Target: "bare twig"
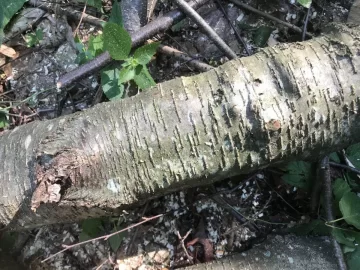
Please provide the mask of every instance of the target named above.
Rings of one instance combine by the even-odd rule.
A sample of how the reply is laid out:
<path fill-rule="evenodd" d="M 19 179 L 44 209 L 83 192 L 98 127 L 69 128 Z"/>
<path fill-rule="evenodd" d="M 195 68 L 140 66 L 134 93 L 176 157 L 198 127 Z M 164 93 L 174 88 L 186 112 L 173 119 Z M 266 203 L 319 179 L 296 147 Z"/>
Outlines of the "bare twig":
<path fill-rule="evenodd" d="M 285 26 L 299 33 L 302 33 L 303 31 L 302 29 L 294 25 L 283 21 L 273 16 L 258 10 L 246 4 L 245 4 L 238 0 L 230 0 L 230 1 L 244 9 L 248 10 L 261 16 L 269 19 Z M 310 37 L 313 37 L 313 35 L 307 32 L 306 31 L 306 35 Z"/>
<path fill-rule="evenodd" d="M 139 45 L 153 36 L 158 33 L 166 30 L 173 24 L 178 22 L 186 16 L 179 10 L 174 10 L 155 20 L 141 28 L 137 31 L 131 34 L 132 44 L 133 47 L 139 46 Z M 104 52 L 94 59 L 72 71 L 63 75 L 59 79 L 57 83 L 57 87 L 60 88 L 66 87 L 75 81 L 94 73 L 112 61 L 110 54 L 108 52 Z M 209 0 L 197 0 L 189 3 L 194 9 L 198 8 Z"/>
<path fill-rule="evenodd" d="M 178 237 L 179 241 L 180 239 L 181 245 L 182 247 L 184 252 L 186 255 L 190 263 L 193 263 L 193 257 L 189 255 L 189 254 L 185 246 L 185 243 L 184 242 L 189 235 L 192 231 L 192 229 L 190 229 L 186 234 L 184 237 L 181 237 L 180 233 L 177 229 L 176 233 Z"/>
<path fill-rule="evenodd" d="M 321 168 L 321 175 L 323 179 L 324 203 L 325 212 L 326 216 L 326 220 L 329 221 L 334 220 L 334 216 L 332 210 L 332 192 L 331 181 L 329 163 L 329 158 L 327 155 L 321 162 L 320 164 Z M 332 241 L 334 246 L 335 255 L 337 259 L 338 265 L 340 270 L 346 270 L 347 268 L 342 250 L 338 242 L 333 237 Z"/>
<path fill-rule="evenodd" d="M 82 22 L 85 15 L 86 10 L 87 6 L 87 0 L 84 5 L 84 6 L 80 19 L 76 28 L 73 34 L 73 37 L 75 37 L 77 33 Z"/>
<path fill-rule="evenodd" d="M 351 171 L 360 175 L 360 170 L 350 166 L 341 164 L 334 162 L 330 162 L 329 160 L 329 165 L 333 167 L 336 167 Z"/>
<path fill-rule="evenodd" d="M 213 68 L 213 67 L 196 59 L 193 58 L 187 54 L 169 46 L 161 45 L 158 47 L 158 51 L 164 54 L 165 54 L 173 56 L 178 59 L 185 61 L 191 66 L 192 66 L 200 71 L 204 72 L 209 70 Z"/>
<path fill-rule="evenodd" d="M 215 1 L 224 15 L 232 29 L 234 30 L 235 36 L 237 38 L 238 42 L 242 44 L 243 45 L 246 52 L 249 57 L 252 53 L 248 47 L 246 42 L 245 41 L 241 36 L 237 29 L 233 24 L 223 6 L 219 0 L 215 0 Z"/>
<path fill-rule="evenodd" d="M 69 7 L 64 7 L 66 8 L 61 8 L 60 10 L 63 14 L 76 20 L 82 20 L 87 23 L 100 27 L 102 27 L 105 22 L 105 21 L 79 11 L 75 10 L 74 9 Z M 29 0 L 29 3 L 32 5 L 45 10 L 49 12 L 53 10 L 53 6 L 47 1 L 37 0 Z"/>
<path fill-rule="evenodd" d="M 303 28 L 302 37 L 302 41 L 304 41 L 306 36 L 308 22 L 309 20 L 311 8 L 311 3 L 307 11 L 307 13 L 305 19 L 305 20 Z"/>
<path fill-rule="evenodd" d="M 219 49 L 224 52 L 225 55 L 230 59 L 234 59 L 237 57 L 236 53 L 232 51 L 232 50 L 218 35 L 204 20 L 194 9 L 190 7 L 188 3 L 183 0 L 174 0 L 174 1 L 180 9 L 190 17 L 199 27 L 199 28 L 203 30 Z"/>
<path fill-rule="evenodd" d="M 92 239 L 91 239 L 81 242 L 71 245 L 63 245 L 64 248 L 58 252 L 49 256 L 49 257 L 41 261 L 42 263 L 47 261 L 56 256 L 70 249 L 87 243 L 99 240 L 106 240 L 111 237 L 115 235 L 138 226 L 142 224 L 158 218 L 164 215 L 165 214 L 161 214 L 148 218 L 143 218 L 143 221 L 137 223 L 129 226 L 128 227 L 110 234 L 109 234 Z"/>

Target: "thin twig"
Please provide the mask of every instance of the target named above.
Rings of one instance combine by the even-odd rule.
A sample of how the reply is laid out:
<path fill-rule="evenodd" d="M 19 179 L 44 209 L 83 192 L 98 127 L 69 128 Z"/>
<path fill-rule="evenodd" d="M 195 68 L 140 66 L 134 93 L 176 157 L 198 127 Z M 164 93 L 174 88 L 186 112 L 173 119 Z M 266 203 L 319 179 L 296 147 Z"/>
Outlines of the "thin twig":
<path fill-rule="evenodd" d="M 185 243 L 184 242 L 189 235 L 192 231 L 192 229 L 190 229 L 183 238 L 182 236 L 181 238 L 180 232 L 177 230 L 176 232 L 179 239 L 181 243 L 183 249 L 190 263 L 193 263 L 193 257 L 189 255 L 189 254 L 185 246 Z"/>
<path fill-rule="evenodd" d="M 307 11 L 307 13 L 305 19 L 303 30 L 302 35 L 302 41 L 304 41 L 306 36 L 308 22 L 309 20 L 311 8 L 311 2 L 310 5 Z"/>
<path fill-rule="evenodd" d="M 360 170 L 350 166 L 341 164 L 334 162 L 330 162 L 329 160 L 329 165 L 331 166 L 340 168 L 351 171 L 355 173 L 360 174 Z"/>
<path fill-rule="evenodd" d="M 128 227 L 110 234 L 91 239 L 81 242 L 71 245 L 63 245 L 64 249 L 63 249 L 56 253 L 41 261 L 42 263 L 47 261 L 61 253 L 65 252 L 65 251 L 75 247 L 78 246 L 91 242 L 99 240 L 106 240 L 111 237 L 115 235 L 138 226 L 142 224 L 150 221 L 160 217 L 164 215 L 165 214 L 161 214 L 148 218 L 143 218 L 144 220 L 135 224 L 128 226 Z"/>
<path fill-rule="evenodd" d="M 303 31 L 302 29 L 294 25 L 283 21 L 273 16 L 258 10 L 246 4 L 245 4 L 238 0 L 230 0 L 230 1 L 244 9 L 248 10 L 261 16 L 269 19 L 285 26 L 299 33 L 302 33 Z M 306 35 L 310 37 L 312 37 L 314 36 L 310 33 L 306 32 Z"/>
<path fill-rule="evenodd" d="M 329 157 L 327 156 L 320 162 L 321 170 L 321 175 L 323 179 L 323 186 L 324 204 L 325 212 L 327 221 L 330 221 L 334 219 L 333 211 L 332 198 L 332 192 L 331 181 L 329 163 Z M 345 261 L 344 256 L 339 243 L 334 239 L 336 238 L 332 238 L 332 242 L 334 247 L 335 255 L 336 256 L 338 265 L 340 270 L 346 270 L 347 268 Z"/>
<path fill-rule="evenodd" d="M 67 16 L 72 18 L 76 20 L 80 20 L 81 19 L 85 22 L 96 26 L 101 27 L 106 23 L 104 20 L 98 19 L 99 18 L 84 13 L 73 9 L 73 8 L 66 7 L 60 9 L 60 12 Z M 33 0 L 29 0 L 29 3 L 32 5 L 47 11 L 49 12 L 53 10 L 54 7 L 46 1 Z"/>
<path fill-rule="evenodd" d="M 84 5 L 84 6 L 80 19 L 76 28 L 73 34 L 73 37 L 76 37 L 76 35 L 79 29 L 83 19 L 84 18 L 87 6 L 87 0 Z"/>
<path fill-rule="evenodd" d="M 215 0 L 215 1 L 219 7 L 222 13 L 223 13 L 229 24 L 232 28 L 234 30 L 235 36 L 239 43 L 240 43 L 243 45 L 246 52 L 249 57 L 252 53 L 249 49 L 246 42 L 245 41 L 241 36 L 236 27 L 234 26 L 227 13 L 223 6 L 219 0 Z"/>
<path fill-rule="evenodd" d="M 238 58 L 236 54 L 219 36 L 205 21 L 194 9 L 190 7 L 188 3 L 183 0 L 174 0 L 174 1 L 181 10 L 185 13 L 199 26 L 199 28 L 203 30 L 219 49 L 224 52 L 224 53 L 229 59 L 233 59 Z"/>
<path fill-rule="evenodd" d="M 161 45 L 158 47 L 158 51 L 164 54 L 165 54 L 173 56 L 178 59 L 185 61 L 191 66 L 192 66 L 200 71 L 204 72 L 213 69 L 213 67 L 212 66 L 193 58 L 187 54 L 169 46 Z"/>
<path fill-rule="evenodd" d="M 163 32 L 170 28 L 173 24 L 178 22 L 186 16 L 179 10 L 173 10 L 161 17 L 160 17 L 141 28 L 137 31 L 131 34 L 132 43 L 132 47 L 136 47 L 145 41 L 149 39 L 159 32 Z M 63 88 L 69 86 L 73 82 L 96 72 L 111 62 L 112 62 L 111 56 L 108 52 L 104 52 L 98 56 L 94 59 L 75 69 L 67 73 L 60 77 L 57 83 L 57 88 Z M 210 0 L 194 0 L 188 4 L 196 9 Z"/>

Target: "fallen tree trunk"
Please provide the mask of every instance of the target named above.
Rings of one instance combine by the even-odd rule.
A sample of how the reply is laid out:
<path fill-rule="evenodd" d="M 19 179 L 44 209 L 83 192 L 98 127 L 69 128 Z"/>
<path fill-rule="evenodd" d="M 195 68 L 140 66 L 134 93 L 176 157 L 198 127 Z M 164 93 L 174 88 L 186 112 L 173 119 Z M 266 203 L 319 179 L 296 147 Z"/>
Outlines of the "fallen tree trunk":
<path fill-rule="evenodd" d="M 258 245 L 256 245 L 246 252 L 235 254 L 209 263 L 199 264 L 184 268 L 187 270 L 225 270 L 230 269 L 253 270 L 271 269 L 292 270 L 301 270 L 305 269 L 310 270 L 337 269 L 336 261 L 331 244 L 328 238 L 321 238 L 298 236 L 289 235 L 281 236 L 270 235 L 266 241 Z"/>
<path fill-rule="evenodd" d="M 157 197 L 180 189 L 207 184 L 234 175 L 248 172 L 277 163 L 297 159 L 313 159 L 351 144 L 360 141 L 360 123 L 359 108 L 360 86 L 359 28 L 350 28 L 340 25 L 334 25 L 326 35 L 304 43 L 287 44 L 265 49 L 256 55 L 231 61 L 213 70 L 191 77 L 183 77 L 159 84 L 155 87 L 134 97 L 115 102 L 104 103 L 86 111 L 52 120 L 24 125 L 4 134 L 0 139 L 0 223 L 14 229 L 29 228 L 51 223 L 70 222 L 91 217 L 114 214 Z"/>

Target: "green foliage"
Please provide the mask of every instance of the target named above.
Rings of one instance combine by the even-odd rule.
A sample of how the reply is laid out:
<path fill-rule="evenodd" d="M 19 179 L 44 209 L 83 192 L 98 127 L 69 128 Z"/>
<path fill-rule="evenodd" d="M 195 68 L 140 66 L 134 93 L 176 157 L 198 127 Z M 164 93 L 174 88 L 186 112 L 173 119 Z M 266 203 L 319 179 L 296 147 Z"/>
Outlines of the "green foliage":
<path fill-rule="evenodd" d="M 93 58 L 94 58 L 99 55 L 103 52 L 104 45 L 103 36 L 104 35 L 100 34 L 95 37 L 94 36 L 90 36 L 88 46 L 88 50 Z"/>
<path fill-rule="evenodd" d="M 267 26 L 259 26 L 261 27 L 257 28 L 255 32 L 254 31 L 253 40 L 255 45 L 259 47 L 265 47 L 267 44 L 267 42 L 271 34 L 274 30 L 274 28 Z"/>
<path fill-rule="evenodd" d="M 37 29 L 36 31 L 25 35 L 25 39 L 27 47 L 32 47 L 38 44 L 43 38 L 43 33 L 41 29 Z"/>
<path fill-rule="evenodd" d="M 294 162 L 289 162 L 286 168 L 287 172 L 288 173 L 282 176 L 282 180 L 291 185 L 294 186 L 301 188 L 305 188 L 306 189 L 310 187 L 311 182 L 312 168 L 310 163 L 302 161 L 298 161 Z"/>
<path fill-rule="evenodd" d="M 360 229 L 360 199 L 355 193 L 351 192 L 348 192 L 344 194 L 339 203 L 340 210 L 344 218 L 347 223 L 354 226 L 358 229 Z"/>
<path fill-rule="evenodd" d="M 312 0 L 297 0 L 298 3 L 306 8 L 310 8 L 310 6 L 312 2 Z"/>
<path fill-rule="evenodd" d="M 120 6 L 120 4 L 116 1 L 114 1 L 111 12 L 108 22 L 114 23 L 119 25 L 119 26 L 123 27 L 123 19 L 122 12 Z"/>
<path fill-rule="evenodd" d="M 125 230 L 124 232 L 118 233 L 112 236 L 108 239 L 110 246 L 114 253 L 115 252 L 116 252 L 120 246 L 123 240 L 123 239 L 127 234 L 127 232 Z M 118 230 L 117 226 L 114 226 L 112 233 L 117 232 L 119 229 Z"/>
<path fill-rule="evenodd" d="M 101 82 L 104 93 L 110 101 L 111 100 L 121 99 L 123 95 L 124 91 L 124 86 L 121 82 L 119 78 L 119 74 L 120 74 L 119 70 L 115 68 L 116 69 L 106 69 L 101 71 Z"/>
<path fill-rule="evenodd" d="M 348 267 L 349 270 L 355 270 L 360 269 L 360 248 L 358 247 L 357 247 L 354 252 L 347 254 L 346 259 Z"/>
<path fill-rule="evenodd" d="M 88 219 L 83 221 L 81 225 L 82 231 L 80 234 L 79 239 L 81 242 L 84 241 L 94 238 L 100 235 L 101 232 L 102 220 L 98 218 L 93 218 L 95 219 Z"/>
<path fill-rule="evenodd" d="M 12 1 L 6 0 L 0 0 L 0 34 L 1 32 L 0 44 L 2 43 L 3 31 L 5 27 L 13 16 L 23 5 L 26 1 L 27 0 L 10 0 Z"/>
<path fill-rule="evenodd" d="M 1 107 L 0 110 L 0 128 L 4 128 L 8 126 L 9 122 L 8 124 L 8 119 L 6 114 L 5 112 L 1 110 Z"/>
<path fill-rule="evenodd" d="M 345 245 L 349 247 L 354 248 L 356 247 L 354 243 L 355 238 L 346 234 L 346 231 L 342 230 L 338 228 L 332 228 L 332 235 L 336 240 L 338 242 L 341 244 Z"/>
<path fill-rule="evenodd" d="M 101 11 L 102 7 L 102 0 L 76 0 L 79 2 L 86 3 L 86 5 L 94 7 L 100 11 Z"/>
<path fill-rule="evenodd" d="M 118 60 L 126 60 L 130 52 L 132 43 L 131 38 L 127 31 L 122 27 L 114 23 L 107 23 L 104 28 L 104 34 L 103 32 L 104 40 L 104 47 L 109 53 L 113 59 Z"/>
<path fill-rule="evenodd" d="M 156 85 L 155 81 L 154 81 L 145 65 L 141 66 L 138 66 L 136 69 L 136 73 L 134 79 L 134 80 L 139 87 L 141 89 L 145 89 L 150 87 Z"/>
<path fill-rule="evenodd" d="M 335 204 L 339 204 L 339 203 L 341 199 L 344 195 L 346 193 L 351 191 L 351 189 L 347 182 L 340 178 L 338 178 L 334 181 L 333 186 L 333 193 L 335 197 Z"/>
<path fill-rule="evenodd" d="M 157 48 L 159 47 L 159 43 L 154 42 L 154 43 L 147 44 L 137 49 L 136 50 L 134 54 L 134 58 L 137 62 L 140 65 L 144 65 L 148 64 L 153 56 L 156 52 Z"/>
<path fill-rule="evenodd" d="M 155 82 L 151 76 L 146 66 L 156 52 L 160 43 L 153 43 L 145 45 L 135 50 L 134 55 L 130 56 L 132 44 L 131 38 L 127 31 L 123 28 L 122 16 L 119 4 L 115 1 L 110 15 L 109 22 L 104 25 L 103 34 L 96 36 L 90 36 L 87 49 L 77 36 L 75 39 L 77 49 L 79 53 L 76 61 L 79 65 L 85 63 L 93 59 L 100 54 L 107 50 L 112 58 L 116 60 L 123 60 L 124 62 L 120 68 L 114 67 L 101 70 L 101 83 L 104 93 L 109 100 L 121 99 L 124 95 L 124 84 L 133 80 L 140 89 L 145 89 L 155 85 Z"/>

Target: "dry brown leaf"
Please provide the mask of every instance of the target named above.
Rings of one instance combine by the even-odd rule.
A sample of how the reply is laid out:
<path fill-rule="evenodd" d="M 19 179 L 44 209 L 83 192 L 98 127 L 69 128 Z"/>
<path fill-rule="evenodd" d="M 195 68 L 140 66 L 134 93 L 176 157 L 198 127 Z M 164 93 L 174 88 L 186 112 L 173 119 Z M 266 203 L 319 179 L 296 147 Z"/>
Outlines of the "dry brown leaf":
<path fill-rule="evenodd" d="M 17 58 L 19 55 L 19 53 L 14 50 L 14 49 L 3 44 L 0 47 L 0 53 L 8 57 L 13 58 Z"/>

